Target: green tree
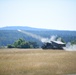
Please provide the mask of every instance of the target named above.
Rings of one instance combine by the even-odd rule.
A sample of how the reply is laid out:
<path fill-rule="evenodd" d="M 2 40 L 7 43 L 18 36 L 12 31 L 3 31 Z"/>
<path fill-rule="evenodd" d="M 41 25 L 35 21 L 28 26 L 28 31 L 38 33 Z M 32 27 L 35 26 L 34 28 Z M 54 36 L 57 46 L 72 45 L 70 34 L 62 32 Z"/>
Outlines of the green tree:
<path fill-rule="evenodd" d="M 20 39 L 15 42 L 14 43 L 14 47 L 17 48 L 21 48 L 21 44 L 26 41 L 22 39 Z"/>
<path fill-rule="evenodd" d="M 20 46 L 22 47 L 20 48 L 30 48 L 30 44 L 27 42 L 22 42 Z"/>

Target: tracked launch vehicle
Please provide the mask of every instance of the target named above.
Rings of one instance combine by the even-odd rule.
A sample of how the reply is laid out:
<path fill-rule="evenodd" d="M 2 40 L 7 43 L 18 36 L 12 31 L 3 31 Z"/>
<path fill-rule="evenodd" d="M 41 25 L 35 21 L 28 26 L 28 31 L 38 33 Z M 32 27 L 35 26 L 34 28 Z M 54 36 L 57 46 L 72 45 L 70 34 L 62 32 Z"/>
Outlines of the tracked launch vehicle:
<path fill-rule="evenodd" d="M 50 41 L 52 42 L 47 42 L 42 45 L 42 49 L 63 49 L 64 46 L 65 48 L 66 44 L 65 43 L 58 41 Z"/>

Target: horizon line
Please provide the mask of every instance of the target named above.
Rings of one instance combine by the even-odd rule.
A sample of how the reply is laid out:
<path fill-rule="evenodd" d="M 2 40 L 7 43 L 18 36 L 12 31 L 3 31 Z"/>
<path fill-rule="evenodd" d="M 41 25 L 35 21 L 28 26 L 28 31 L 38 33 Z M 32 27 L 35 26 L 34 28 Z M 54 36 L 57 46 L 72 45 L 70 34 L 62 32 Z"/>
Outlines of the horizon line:
<path fill-rule="evenodd" d="M 10 27 L 26 27 L 39 29 L 51 30 L 55 30 L 62 31 L 76 31 L 76 30 L 64 29 L 55 29 L 51 28 L 53 29 L 45 28 L 41 28 L 37 27 L 25 26 L 2 26 L 4 27 L 0 27 L 1 30 L 1 28 Z"/>

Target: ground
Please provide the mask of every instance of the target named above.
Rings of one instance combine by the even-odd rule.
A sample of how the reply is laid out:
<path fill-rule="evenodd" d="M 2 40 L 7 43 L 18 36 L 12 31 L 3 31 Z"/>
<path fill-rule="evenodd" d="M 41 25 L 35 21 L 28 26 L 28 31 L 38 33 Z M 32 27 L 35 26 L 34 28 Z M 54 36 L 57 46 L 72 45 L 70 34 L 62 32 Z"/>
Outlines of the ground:
<path fill-rule="evenodd" d="M 60 75 L 58 74 L 63 75 L 76 74 L 76 53 L 75 51 L 71 52 L 73 51 L 56 50 L 50 50 L 34 49 L 0 49 L 0 75 Z"/>

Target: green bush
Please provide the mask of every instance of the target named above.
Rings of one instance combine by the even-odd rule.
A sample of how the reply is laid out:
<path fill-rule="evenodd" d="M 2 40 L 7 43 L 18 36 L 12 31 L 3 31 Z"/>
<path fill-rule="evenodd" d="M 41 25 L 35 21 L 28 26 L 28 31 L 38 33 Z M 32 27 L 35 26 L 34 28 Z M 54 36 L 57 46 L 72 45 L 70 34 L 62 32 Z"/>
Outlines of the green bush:
<path fill-rule="evenodd" d="M 36 42 L 28 42 L 22 39 L 17 39 L 19 40 L 15 41 L 13 45 L 8 45 L 8 48 L 38 48 L 38 46 Z"/>

